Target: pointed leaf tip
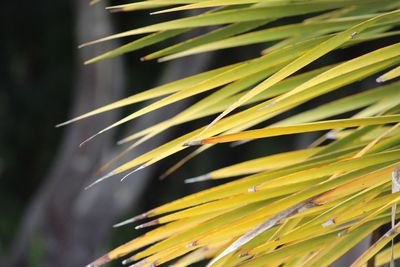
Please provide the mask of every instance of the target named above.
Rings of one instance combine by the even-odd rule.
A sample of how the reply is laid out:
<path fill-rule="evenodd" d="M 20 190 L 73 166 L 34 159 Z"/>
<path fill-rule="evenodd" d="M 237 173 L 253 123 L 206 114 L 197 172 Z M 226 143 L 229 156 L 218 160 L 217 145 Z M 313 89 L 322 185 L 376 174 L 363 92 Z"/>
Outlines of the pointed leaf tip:
<path fill-rule="evenodd" d="M 276 100 L 272 101 L 264 106 L 263 106 L 258 109 L 260 111 L 270 107 L 276 104 L 278 101 L 274 101 Z"/>
<path fill-rule="evenodd" d="M 115 13 L 122 12 L 125 10 L 122 8 L 107 8 L 105 9 L 109 10 L 110 13 Z"/>
<path fill-rule="evenodd" d="M 146 259 L 144 259 L 136 263 L 129 266 L 130 267 L 137 267 L 147 263 Z"/>
<path fill-rule="evenodd" d="M 381 76 L 377 78 L 376 81 L 377 83 L 381 83 L 385 82 L 385 79 Z"/>
<path fill-rule="evenodd" d="M 152 226 L 158 225 L 159 223 L 159 219 L 154 219 L 156 220 L 153 220 L 149 222 L 139 225 L 135 227 L 136 230 Z"/>
<path fill-rule="evenodd" d="M 198 141 L 191 141 L 183 144 L 183 146 L 198 146 L 202 145 L 202 141 L 200 140 L 196 140 Z"/>
<path fill-rule="evenodd" d="M 113 176 L 114 175 L 116 174 L 112 172 L 111 172 L 107 174 L 94 181 L 94 182 L 85 187 L 85 191 L 86 190 L 92 187 L 96 184 L 106 179 L 108 179 L 108 178 Z"/>
<path fill-rule="evenodd" d="M 109 127 L 106 128 L 98 132 L 85 140 L 81 143 L 80 142 L 79 147 L 83 147 L 82 146 L 96 137 L 101 134 L 110 129 L 109 128 Z"/>
<path fill-rule="evenodd" d="M 128 258 L 122 261 L 123 266 L 124 265 L 131 263 L 133 260 L 132 258 Z"/>
<path fill-rule="evenodd" d="M 129 176 L 138 171 L 147 167 L 147 166 L 148 165 L 144 164 L 142 165 L 130 172 L 124 176 L 122 177 L 120 181 L 122 182 L 124 180 Z"/>
<path fill-rule="evenodd" d="M 185 179 L 184 182 L 185 183 L 187 184 L 192 183 L 203 181 L 210 180 L 211 178 L 208 174 L 204 174 L 206 175 L 203 175 L 191 178 Z"/>
<path fill-rule="evenodd" d="M 150 212 L 146 212 L 133 217 L 121 222 L 114 225 L 113 226 L 114 228 L 118 227 L 131 223 L 147 218 L 152 214 L 152 211 L 148 211 Z"/>
<path fill-rule="evenodd" d="M 103 265 L 107 263 L 111 260 L 109 256 L 107 255 L 109 254 L 106 254 L 85 266 L 88 267 L 97 267 Z"/>

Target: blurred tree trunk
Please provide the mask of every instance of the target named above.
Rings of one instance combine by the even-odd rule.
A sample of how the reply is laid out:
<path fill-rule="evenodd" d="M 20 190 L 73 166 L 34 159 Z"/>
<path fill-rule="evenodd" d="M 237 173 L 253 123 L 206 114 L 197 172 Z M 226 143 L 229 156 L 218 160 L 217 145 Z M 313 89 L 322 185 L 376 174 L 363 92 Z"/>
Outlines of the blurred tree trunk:
<path fill-rule="evenodd" d="M 117 112 L 110 112 L 67 127 L 59 151 L 47 176 L 28 207 L 5 266 L 26 266 L 26 256 L 39 239 L 44 250 L 38 266 L 64 266 L 68 267 L 84 266 L 100 254 L 110 236 L 113 224 L 130 208 L 138 201 L 150 178 L 156 176 L 154 170 L 145 170 L 125 181 L 122 186 L 117 179 L 96 186 L 86 191 L 82 189 L 93 180 L 96 170 L 117 152 L 114 143 L 113 134 L 105 133 L 79 149 L 78 144 L 93 133 L 97 129 L 101 129 L 116 121 L 118 117 Z M 82 65 L 83 60 L 99 54 L 98 48 L 94 47 L 79 50 L 77 61 L 78 74 L 71 116 L 75 116 L 122 97 L 124 89 L 124 71 L 121 57 L 87 66 Z M 104 11 L 104 2 L 91 8 L 86 1 L 75 0 L 77 22 L 76 31 L 77 44 L 114 33 L 109 13 Z M 210 62 L 210 56 L 201 56 L 169 63 L 159 82 L 163 83 L 204 70 Z M 138 120 L 132 131 L 136 131 L 170 116 L 176 112 L 177 106 L 152 114 Z M 145 152 L 151 148 L 146 144 L 131 153 L 130 158 Z M 165 142 L 167 137 L 164 135 L 153 140 L 152 146 Z M 107 48 L 116 47 L 116 41 L 107 42 Z"/>

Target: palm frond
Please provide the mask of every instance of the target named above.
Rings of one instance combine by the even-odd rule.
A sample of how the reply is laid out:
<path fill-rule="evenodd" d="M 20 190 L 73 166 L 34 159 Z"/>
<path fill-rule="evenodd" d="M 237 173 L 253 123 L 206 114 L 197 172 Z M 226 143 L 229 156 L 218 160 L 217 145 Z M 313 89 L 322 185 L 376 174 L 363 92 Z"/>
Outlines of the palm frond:
<path fill-rule="evenodd" d="M 255 158 L 229 166 L 192 178 L 187 177 L 186 183 L 236 177 L 240 178 L 168 203 L 125 221 L 119 225 L 150 219 L 136 227 L 159 226 L 145 234 L 115 249 L 89 265 L 97 266 L 118 258 L 125 257 L 124 264 L 136 262 L 133 266 L 156 266 L 180 258 L 172 266 L 185 266 L 209 258 L 211 266 L 327 266 L 381 226 L 392 222 L 392 228 L 354 262 L 353 266 L 362 266 L 376 254 L 376 265 L 382 265 L 390 261 L 390 250 L 384 248 L 398 233 L 399 223 L 395 224 L 392 215 L 397 216 L 396 204 L 400 202 L 400 193 L 392 190 L 392 172 L 397 173 L 400 156 L 400 99 L 399 82 L 400 44 L 392 40 L 398 39 L 400 20 L 400 3 L 396 0 L 149 0 L 109 7 L 112 12 L 128 12 L 145 9 L 159 9 L 154 14 L 196 9 L 205 9 L 201 14 L 141 27 L 86 43 L 81 46 L 91 45 L 113 39 L 146 34 L 142 37 L 87 61 L 88 64 L 134 51 L 175 37 L 200 27 L 217 26 L 204 34 L 170 45 L 144 56 L 144 60 L 156 59 L 164 61 L 201 53 L 256 44 L 266 45 L 258 57 L 208 71 L 144 91 L 69 120 L 60 126 L 115 109 L 152 99 L 159 98 L 95 134 L 85 142 L 106 131 L 183 99 L 208 93 L 197 102 L 167 119 L 122 139 L 121 144 L 133 142 L 122 154 L 127 154 L 138 146 L 170 128 L 184 123 L 218 114 L 209 124 L 180 136 L 111 170 L 95 183 L 118 174 L 138 171 L 180 151 L 190 149 L 189 145 L 202 145 L 173 167 L 167 174 L 178 168 L 188 160 L 207 150 L 218 143 L 229 142 L 244 145 L 251 140 L 314 131 L 326 132 L 308 148 Z M 269 120 L 310 101 L 345 87 L 349 95 L 292 115 L 274 123 Z M 341 53 L 350 47 L 358 47 L 365 43 L 373 43 L 377 49 L 361 54 L 355 54 L 348 60 L 329 65 L 323 60 L 333 52 Z M 360 93 L 356 82 L 371 77 L 377 80 L 376 86 Z M 106 170 L 112 164 L 106 164 L 101 170 Z"/>

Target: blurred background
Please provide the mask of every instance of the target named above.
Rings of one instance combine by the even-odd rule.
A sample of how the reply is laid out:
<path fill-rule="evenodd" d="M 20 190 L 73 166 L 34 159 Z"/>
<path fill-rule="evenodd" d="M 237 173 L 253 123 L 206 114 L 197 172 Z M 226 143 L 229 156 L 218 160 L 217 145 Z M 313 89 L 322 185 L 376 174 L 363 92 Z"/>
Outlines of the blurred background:
<path fill-rule="evenodd" d="M 118 40 L 82 49 L 76 48 L 79 44 L 108 35 L 185 14 L 148 16 L 147 11 L 123 14 L 111 14 L 103 9 L 106 5 L 122 3 L 102 1 L 92 7 L 86 0 L 43 1 L 7 1 L 2 3 L 1 28 L 2 38 L 0 56 L 0 199 L 0 266 L 83 266 L 110 249 L 128 241 L 142 233 L 131 225 L 112 229 L 112 225 L 163 203 L 208 187 L 216 182 L 185 185 L 183 180 L 226 165 L 268 154 L 307 146 L 317 135 L 311 134 L 250 143 L 233 149 L 226 145 L 218 146 L 185 165 L 166 179 L 160 181 L 159 176 L 189 152 L 177 154 L 152 167 L 132 175 L 122 183 L 115 177 L 101 183 L 88 190 L 83 189 L 100 175 L 95 172 L 124 148 L 115 144 L 119 139 L 171 116 L 197 99 L 192 98 L 150 114 L 99 136 L 82 147 L 77 146 L 85 139 L 143 104 L 103 114 L 60 128 L 54 128 L 56 124 L 110 102 L 176 79 L 216 67 L 256 56 L 265 45 L 252 49 L 234 49 L 185 58 L 166 63 L 140 62 L 140 57 L 169 44 L 167 42 L 113 59 L 85 66 L 84 61 L 130 40 Z M 123 162 L 156 147 L 160 144 L 209 122 L 211 117 L 188 124 L 176 127 L 140 146 L 119 162 Z M 347 95 L 347 90 L 341 90 L 306 104 L 291 112 L 296 112 L 341 95 Z M 201 29 L 173 40 L 177 41 L 189 38 L 209 29 Z M 352 94 L 370 86 L 372 79 L 352 89 Z M 345 53 L 338 55 L 334 53 L 324 61 L 346 57 Z M 360 52 L 359 48 L 349 49 L 348 55 Z M 109 266 L 122 266 L 117 262 Z"/>

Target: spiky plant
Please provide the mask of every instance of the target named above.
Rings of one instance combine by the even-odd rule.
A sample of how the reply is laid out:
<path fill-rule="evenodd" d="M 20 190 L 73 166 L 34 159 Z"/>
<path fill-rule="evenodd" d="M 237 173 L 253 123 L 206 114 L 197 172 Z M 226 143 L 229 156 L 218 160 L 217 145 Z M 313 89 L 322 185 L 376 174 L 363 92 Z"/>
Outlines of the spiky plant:
<path fill-rule="evenodd" d="M 243 142 L 247 140 L 323 130 L 328 131 L 308 148 L 254 159 L 207 173 L 188 182 L 243 176 L 238 179 L 183 198 L 153 209 L 126 222 L 151 219 L 138 227 L 155 225 L 159 227 L 115 249 L 91 263 L 90 266 L 97 266 L 140 250 L 124 260 L 124 264 L 135 263 L 134 266 L 157 266 L 175 259 L 173 266 L 185 266 L 208 258 L 212 266 L 327 266 L 381 226 L 388 224 L 392 227 L 354 262 L 352 266 L 364 266 L 376 253 L 375 264 L 379 266 L 391 261 L 400 254 L 392 254 L 393 247 L 387 246 L 397 235 L 400 225 L 396 220 L 396 203 L 400 201 L 398 164 L 400 160 L 400 82 L 393 79 L 400 75 L 400 43 L 393 41 L 399 36 L 400 14 L 400 1 L 396 0 L 149 0 L 110 7 L 114 11 L 129 12 L 141 9 L 165 8 L 158 13 L 207 8 L 202 14 L 151 25 L 106 37 L 84 45 L 88 45 L 121 37 L 143 34 L 149 34 L 88 61 L 90 63 L 127 53 L 174 37 L 199 27 L 220 25 L 216 29 L 148 55 L 144 59 L 168 60 L 209 51 L 274 41 L 256 58 L 211 70 L 148 90 L 97 109 L 67 122 L 68 123 L 114 109 L 158 97 L 162 98 L 142 108 L 101 131 L 101 133 L 150 112 L 189 97 L 205 92 L 209 94 L 177 115 L 126 138 L 124 142 L 137 140 L 128 150 L 174 126 L 211 115 L 219 114 L 210 124 L 188 133 L 115 168 L 96 182 L 115 175 L 142 169 L 191 146 L 200 145 L 189 157 L 199 154 L 218 143 L 229 142 Z M 320 96 L 350 85 L 349 92 L 355 87 L 353 83 L 371 76 L 376 78 L 376 86 L 366 91 L 335 100 L 255 130 L 248 129 Z M 333 65 L 309 68 L 311 63 L 318 61 L 332 51 L 345 49 L 369 42 L 380 48 Z M 390 45 L 382 45 L 381 38 L 391 41 Z M 344 119 L 329 119 L 340 114 Z"/>

